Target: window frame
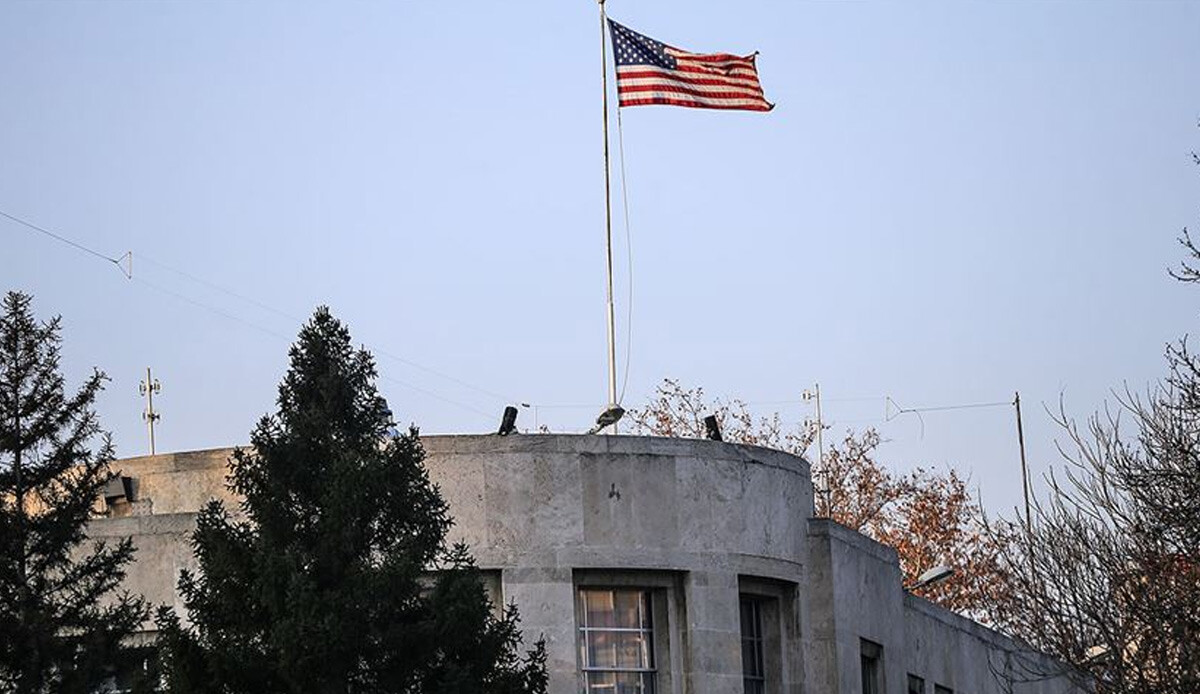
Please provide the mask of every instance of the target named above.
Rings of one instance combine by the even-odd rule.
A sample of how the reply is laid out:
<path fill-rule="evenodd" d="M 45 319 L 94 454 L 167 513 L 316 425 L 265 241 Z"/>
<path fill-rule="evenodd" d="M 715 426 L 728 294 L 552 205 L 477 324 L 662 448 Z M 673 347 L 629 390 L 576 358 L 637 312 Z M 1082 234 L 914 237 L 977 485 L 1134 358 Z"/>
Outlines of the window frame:
<path fill-rule="evenodd" d="M 572 570 L 572 597 L 575 607 L 575 619 L 573 637 L 575 644 L 578 691 L 586 693 L 587 687 L 578 626 L 582 623 L 580 593 L 584 589 L 605 589 L 632 588 L 648 591 L 651 595 L 651 616 L 653 628 L 652 644 L 655 669 L 654 691 L 660 694 L 678 694 L 682 682 L 678 680 L 685 668 L 683 660 L 686 618 L 686 606 L 682 572 L 633 569 L 586 568 Z"/>
<path fill-rule="evenodd" d="M 864 638 L 860 638 L 860 677 L 862 694 L 882 694 L 887 690 L 883 675 L 883 666 L 884 650 L 882 645 Z"/>
<path fill-rule="evenodd" d="M 799 584 L 775 578 L 743 574 L 738 575 L 739 606 L 741 598 L 748 597 L 760 601 L 763 642 L 763 664 L 765 677 L 764 694 L 785 694 L 803 688 L 805 680 L 802 652 L 804 648 L 801 638 L 801 627 L 799 603 Z M 739 622 L 736 628 L 740 634 L 740 608 L 736 612 Z"/>
<path fill-rule="evenodd" d="M 740 635 L 743 689 L 743 694 L 767 694 L 767 636 L 765 632 L 764 613 L 770 598 L 743 592 L 739 592 L 739 631 Z M 746 632 L 747 620 L 746 609 L 749 609 L 750 634 Z M 749 651 L 754 662 L 748 664 L 746 656 Z"/>
<path fill-rule="evenodd" d="M 577 642 L 579 650 L 580 670 L 584 692 L 591 692 L 593 685 L 591 675 L 596 674 L 638 674 L 642 691 L 648 694 L 654 694 L 657 681 L 657 662 L 655 650 L 655 630 L 656 622 L 654 618 L 655 600 L 652 590 L 637 587 L 621 586 L 576 586 L 577 620 Z M 602 666 L 588 664 L 590 635 L 595 633 L 616 634 L 639 634 L 644 645 L 646 663 L 639 667 Z M 609 593 L 615 606 L 617 593 L 636 594 L 638 605 L 638 626 L 589 626 L 587 619 L 587 594 Z"/>

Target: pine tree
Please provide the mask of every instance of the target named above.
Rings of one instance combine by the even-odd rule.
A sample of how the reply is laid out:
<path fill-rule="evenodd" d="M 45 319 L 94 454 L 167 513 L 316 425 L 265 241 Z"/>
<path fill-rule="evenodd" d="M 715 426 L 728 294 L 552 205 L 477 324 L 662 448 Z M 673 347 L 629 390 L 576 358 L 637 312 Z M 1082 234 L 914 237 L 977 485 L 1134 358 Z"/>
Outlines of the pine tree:
<path fill-rule="evenodd" d="M 290 350 L 290 369 L 279 388 L 277 414 L 261 419 L 251 436 L 252 448 L 236 450 L 230 460 L 229 487 L 242 499 L 236 512 L 213 500 L 199 513 L 193 541 L 200 571 L 181 575 L 179 586 L 191 625 L 165 607 L 158 614 L 165 679 L 172 692 L 545 692 L 544 650 L 541 643 L 522 658 L 514 610 L 495 618 L 476 569 L 464 547 L 446 548 L 444 537 L 452 522 L 436 487 L 428 478 L 416 429 L 397 435 L 389 408 L 375 388 L 376 368 L 368 352 L 353 349 L 348 329 L 320 307 Z"/>
<path fill-rule="evenodd" d="M 148 614 L 141 600 L 117 591 L 134 551 L 128 539 L 113 546 L 87 541 L 85 529 L 93 508 L 111 474 L 112 443 L 100 430 L 92 405 L 106 377 L 96 370 L 73 395 L 66 394 L 60 369 L 60 319 L 38 324 L 30 311 L 31 297 L 12 291 L 5 296 L 0 321 L 0 691 L 22 693 L 94 691 L 118 659 L 123 638 L 139 627 Z M 88 448 L 98 435 L 102 440 L 96 451 Z"/>

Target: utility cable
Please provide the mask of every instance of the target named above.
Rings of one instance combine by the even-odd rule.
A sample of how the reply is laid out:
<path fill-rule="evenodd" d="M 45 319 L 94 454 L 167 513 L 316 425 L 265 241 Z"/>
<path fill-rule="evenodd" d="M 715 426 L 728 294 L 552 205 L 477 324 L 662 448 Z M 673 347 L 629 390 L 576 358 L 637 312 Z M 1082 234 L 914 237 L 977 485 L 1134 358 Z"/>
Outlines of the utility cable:
<path fill-rule="evenodd" d="M 19 217 L 0 210 L 0 215 L 31 230 L 42 234 L 100 259 L 111 263 L 120 268 L 121 259 L 111 257 L 93 249 Z"/>
<path fill-rule="evenodd" d="M 1012 401 L 977 403 L 911 408 L 903 408 L 891 398 L 887 398 L 888 403 L 897 408 L 888 418 L 888 420 L 892 419 L 901 414 L 959 410 L 983 408 L 989 408 L 1003 406 L 1013 407 Z"/>
<path fill-rule="evenodd" d="M 303 323 L 305 319 L 281 310 L 243 294 L 157 260 L 139 254 L 138 258 L 197 283 L 294 322 Z M 475 385 L 451 375 L 436 370 L 377 347 L 372 347 L 373 352 L 419 370 L 452 382 L 506 403 L 516 402 L 514 399 Z"/>
<path fill-rule="evenodd" d="M 173 298 L 258 331 L 289 343 L 292 338 L 286 334 L 266 327 L 164 287 L 139 277 L 132 279 L 139 284 Z M 384 380 L 392 382 L 409 389 L 481 416 L 487 419 L 492 419 L 493 415 L 471 406 L 451 399 L 408 382 L 380 372 L 379 377 Z"/>
<path fill-rule="evenodd" d="M 0 215 L 26 228 L 117 266 L 131 280 L 147 288 L 263 333 L 290 342 L 292 338 L 287 335 L 139 277 L 134 277 L 120 265 L 123 259 L 132 257 L 129 252 L 120 258 L 112 257 L 22 218 L 0 210 Z M 295 322 L 302 323 L 302 319 L 250 297 L 170 265 L 139 254 L 138 258 L 184 278 Z M 506 402 L 513 402 L 510 398 L 474 385 L 455 377 L 422 365 L 381 349 L 372 349 L 375 353 Z M 490 419 L 492 415 L 482 410 L 451 399 L 397 378 L 381 374 L 381 378 Z"/>
<path fill-rule="evenodd" d="M 223 310 L 151 282 L 140 277 L 132 278 L 136 283 L 173 298 L 243 325 L 273 337 L 279 338 L 290 342 L 290 337 L 282 333 L 260 325 Z"/>
<path fill-rule="evenodd" d="M 920 424 L 920 438 L 924 439 L 925 425 L 922 413 L 996 407 L 1001 406 L 1012 406 L 1013 402 L 999 402 L 977 403 L 911 408 L 903 408 L 893 399 L 889 395 L 885 403 L 885 421 L 890 421 L 902 414 L 915 414 Z M 893 406 L 897 408 L 894 413 L 889 409 Z"/>
<path fill-rule="evenodd" d="M 185 271 L 174 267 L 143 254 L 138 254 L 139 262 L 147 262 L 169 272 L 173 273 L 196 283 L 227 295 L 294 322 L 303 323 L 304 319 L 298 317 L 261 302 L 253 298 L 237 292 Z"/>

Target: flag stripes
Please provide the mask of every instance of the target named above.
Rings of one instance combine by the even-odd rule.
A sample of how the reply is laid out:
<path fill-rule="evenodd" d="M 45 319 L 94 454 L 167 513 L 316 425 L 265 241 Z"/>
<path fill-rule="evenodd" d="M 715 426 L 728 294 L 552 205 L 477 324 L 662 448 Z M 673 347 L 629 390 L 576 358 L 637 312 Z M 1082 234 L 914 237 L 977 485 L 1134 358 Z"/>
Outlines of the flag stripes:
<path fill-rule="evenodd" d="M 729 54 L 699 54 L 681 50 L 656 41 L 609 20 L 616 64 L 618 100 L 621 107 L 657 104 L 701 108 L 769 111 L 774 105 L 766 101 L 758 76 L 754 56 L 737 56 Z"/>

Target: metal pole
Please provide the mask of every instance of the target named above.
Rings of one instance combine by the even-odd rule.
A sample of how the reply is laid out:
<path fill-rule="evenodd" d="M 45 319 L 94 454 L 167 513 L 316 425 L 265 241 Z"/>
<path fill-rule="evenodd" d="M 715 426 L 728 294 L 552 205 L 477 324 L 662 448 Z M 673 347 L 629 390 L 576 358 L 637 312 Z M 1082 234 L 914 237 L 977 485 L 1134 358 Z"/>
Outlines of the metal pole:
<path fill-rule="evenodd" d="M 1022 475 L 1024 497 L 1025 515 L 1025 522 L 1027 535 L 1031 534 L 1031 516 L 1030 487 L 1024 442 L 1022 421 L 1019 392 L 1015 392 L 1014 405 L 1015 409 Z"/>
<path fill-rule="evenodd" d="M 830 517 L 832 517 L 832 491 L 829 476 L 829 469 L 824 465 L 823 444 L 823 421 L 819 383 L 814 383 L 817 421 L 818 427 L 817 435 L 818 445 L 818 460 L 823 472 L 822 479 L 823 488 L 826 504 L 826 510 Z"/>
<path fill-rule="evenodd" d="M 155 449 L 154 426 L 155 415 L 153 407 L 153 391 L 150 367 L 147 367 L 146 374 L 148 411 L 147 412 L 147 421 L 148 425 L 151 455 L 155 455 Z"/>
<path fill-rule="evenodd" d="M 802 391 L 802 400 L 815 400 L 817 425 L 818 463 L 822 470 L 821 481 L 822 488 L 818 492 L 825 497 L 826 505 L 826 510 L 832 517 L 831 500 L 831 490 L 828 470 L 823 467 L 823 427 L 819 383 L 814 383 L 814 391 Z"/>
<path fill-rule="evenodd" d="M 609 406 L 615 406 L 617 402 L 617 382 L 615 336 L 615 317 L 613 295 L 613 264 L 612 255 L 610 165 L 608 123 L 606 26 L 606 16 L 604 6 L 605 0 L 598 0 L 600 15 L 600 27 L 602 58 L 602 89 L 604 152 L 605 195 L 606 227 L 607 285 L 607 329 Z"/>
<path fill-rule="evenodd" d="M 161 390 L 159 383 L 152 379 L 150 366 L 146 368 L 146 380 L 140 384 L 140 391 L 147 397 L 147 409 L 143 414 L 144 419 L 147 421 L 150 445 L 150 455 L 155 455 L 155 423 L 161 416 L 154 411 L 153 400 L 153 395 Z"/>
<path fill-rule="evenodd" d="M 814 384 L 815 391 L 816 411 L 818 430 L 817 432 L 819 463 L 823 464 L 823 424 L 819 383 Z M 825 480 L 827 491 L 828 489 L 828 480 Z"/>

